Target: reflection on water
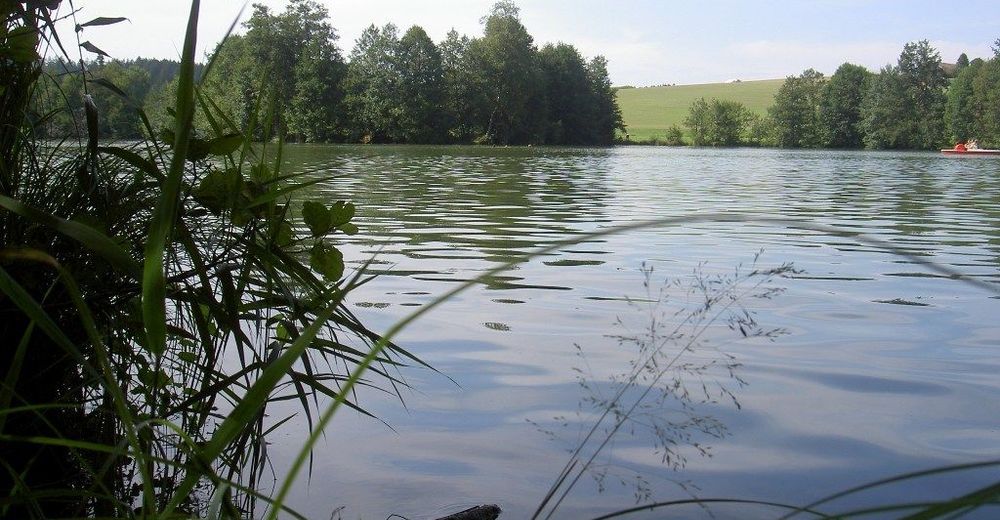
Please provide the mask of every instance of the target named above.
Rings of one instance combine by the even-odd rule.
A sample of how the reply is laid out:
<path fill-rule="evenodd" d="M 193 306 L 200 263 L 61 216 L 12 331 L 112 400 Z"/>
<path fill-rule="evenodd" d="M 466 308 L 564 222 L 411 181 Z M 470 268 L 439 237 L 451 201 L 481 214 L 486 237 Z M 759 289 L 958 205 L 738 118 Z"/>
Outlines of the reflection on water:
<path fill-rule="evenodd" d="M 650 481 L 655 499 L 686 498 L 682 489 L 658 483 L 681 479 L 698 485 L 700 494 L 803 504 L 856 484 L 910 470 L 1000 457 L 1000 354 L 1000 299 L 855 239 L 749 221 L 741 225 L 702 223 L 616 235 L 523 263 L 436 310 L 405 333 L 400 342 L 459 384 L 427 370 L 404 370 L 406 408 L 374 392 L 361 396 L 373 411 L 393 427 L 347 413 L 337 418 L 314 462 L 311 486 L 299 488 L 292 504 L 313 517 L 324 518 L 341 505 L 344 518 L 384 518 L 394 512 L 416 520 L 482 503 L 500 503 L 509 519 L 530 515 L 568 456 L 527 421 L 553 430 L 556 417 L 574 417 L 581 399 L 574 345 L 586 347 L 587 361 L 603 374 L 629 369 L 613 337 L 615 319 L 631 312 L 625 296 L 642 297 L 642 262 L 671 277 L 689 276 L 703 261 L 706 272 L 724 274 L 761 248 L 773 266 L 789 261 L 802 271 L 779 298 L 748 303 L 762 323 L 788 330 L 777 342 L 754 341 L 716 345 L 736 357 L 748 386 L 738 391 L 742 409 L 709 403 L 701 410 L 729 428 L 729 437 L 712 440 L 714 458 L 693 457 L 676 473 L 649 450 L 657 439 L 643 434 L 617 442 L 611 463 Z M 374 328 L 383 328 L 446 290 L 524 252 L 576 234 L 649 218 L 724 211 L 805 219 L 886 240 L 911 253 L 990 282 L 1000 282 L 1000 161 L 944 158 L 934 154 L 630 148 L 604 150 L 306 146 L 289 148 L 291 170 L 337 177 L 309 195 L 318 199 L 352 199 L 358 203 L 361 232 L 343 247 L 356 266 L 375 256 L 380 277 L 353 296 L 357 313 Z M 996 480 L 996 469 L 906 483 L 840 502 L 841 508 L 865 506 L 886 499 L 948 496 Z M 561 506 L 557 518 L 574 518 L 631 506 L 633 489 L 611 486 L 602 495 L 590 481 L 580 483 Z M 286 428 L 286 436 L 270 448 L 278 469 L 305 435 Z M 774 511 L 718 507 L 719 516 L 774 517 Z M 703 516 L 698 508 L 677 510 L 680 516 Z"/>
<path fill-rule="evenodd" d="M 771 299 L 784 291 L 773 280 L 796 274 L 791 264 L 761 269 L 758 256 L 750 267 L 737 266 L 730 274 L 706 276 L 699 265 L 687 284 L 676 278 L 668 278 L 660 285 L 652 267 L 642 266 L 644 299 L 629 301 L 634 312 L 618 319 L 616 333 L 610 336 L 629 357 L 627 363 L 603 364 L 597 367 L 590 363 L 583 347 L 577 346 L 580 362 L 577 379 L 584 395 L 575 421 L 560 416 L 551 419 L 578 435 L 569 438 L 571 454 L 559 475 L 566 475 L 554 483 L 540 509 L 540 514 L 556 511 L 584 475 L 591 475 L 599 493 L 605 492 L 608 480 L 615 480 L 624 487 L 633 487 L 636 503 L 653 503 L 655 483 L 636 470 L 620 471 L 613 452 L 623 436 L 652 438 L 653 446 L 646 458 L 659 458 L 662 464 L 678 472 L 686 468 L 689 455 L 711 456 L 711 446 L 703 439 L 716 440 L 729 436 L 727 426 L 701 408 L 727 403 L 740 408 L 738 392 L 747 382 L 739 376 L 740 363 L 718 345 L 738 340 L 774 339 L 783 334 L 783 329 L 763 327 L 746 304 L 752 300 Z M 680 488 L 695 497 L 696 483 L 676 480 Z M 529 419 L 542 432 L 557 441 L 562 435 Z"/>

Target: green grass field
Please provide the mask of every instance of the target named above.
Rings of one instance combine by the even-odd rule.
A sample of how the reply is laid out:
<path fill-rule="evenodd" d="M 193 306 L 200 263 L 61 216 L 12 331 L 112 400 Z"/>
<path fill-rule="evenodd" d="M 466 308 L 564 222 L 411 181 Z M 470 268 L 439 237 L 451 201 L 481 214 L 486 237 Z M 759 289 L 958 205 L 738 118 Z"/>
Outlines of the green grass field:
<path fill-rule="evenodd" d="M 631 141 L 640 141 L 664 137 L 666 129 L 675 124 L 683 128 L 683 120 L 687 116 L 690 105 L 699 98 L 731 100 L 741 102 L 754 113 L 763 114 L 772 103 L 775 94 L 785 79 L 746 81 L 738 83 L 722 83 L 622 89 L 618 91 L 618 99 Z"/>

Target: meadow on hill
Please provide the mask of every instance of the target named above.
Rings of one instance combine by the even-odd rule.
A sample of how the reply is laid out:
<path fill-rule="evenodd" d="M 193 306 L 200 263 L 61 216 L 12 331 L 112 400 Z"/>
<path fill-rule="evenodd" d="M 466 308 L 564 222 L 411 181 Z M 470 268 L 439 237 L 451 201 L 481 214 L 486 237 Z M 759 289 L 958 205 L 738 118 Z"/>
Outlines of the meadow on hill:
<path fill-rule="evenodd" d="M 739 82 L 618 89 L 618 101 L 630 140 L 638 142 L 654 138 L 663 138 L 667 129 L 674 125 L 682 127 L 690 106 L 693 102 L 703 97 L 709 100 L 715 98 L 740 102 L 754 113 L 764 115 L 773 102 L 774 96 L 785 79 L 774 79 L 770 80 L 746 81 Z"/>

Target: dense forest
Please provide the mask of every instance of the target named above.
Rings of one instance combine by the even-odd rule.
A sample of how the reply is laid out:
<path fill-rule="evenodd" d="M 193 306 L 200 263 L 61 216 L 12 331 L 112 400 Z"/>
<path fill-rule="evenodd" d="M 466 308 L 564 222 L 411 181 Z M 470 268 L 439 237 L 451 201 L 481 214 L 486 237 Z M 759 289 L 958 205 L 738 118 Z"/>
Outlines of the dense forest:
<path fill-rule="evenodd" d="M 270 128 L 260 128 L 259 135 L 284 135 L 288 140 L 302 142 L 438 143 L 609 145 L 623 124 L 603 56 L 586 60 L 574 46 L 564 43 L 537 46 L 519 18 L 519 10 L 512 1 L 498 1 L 482 20 L 483 34 L 474 38 L 451 31 L 445 40 L 436 44 L 419 25 L 402 32 L 394 24 L 367 27 L 346 57 L 338 46 L 338 37 L 325 7 L 312 0 L 291 0 L 283 12 L 276 13 L 256 3 L 243 33 L 230 36 L 207 61 L 215 68 L 202 92 L 241 125 L 261 105 L 271 110 Z M 144 130 L 131 105 L 144 106 L 155 129 L 172 125 L 167 108 L 176 88 L 176 61 L 139 59 L 125 62 L 99 60 L 87 65 L 94 80 L 87 91 L 102 110 L 101 135 L 110 138 L 139 138 Z M 79 133 L 83 111 L 81 76 L 60 61 L 47 64 L 50 79 L 40 90 L 36 107 L 39 131 L 50 136 Z M 70 99 L 73 110 L 53 111 L 51 107 L 63 107 L 63 99 Z"/>
<path fill-rule="evenodd" d="M 934 149 L 973 139 L 988 147 L 1000 147 L 1000 39 L 994 44 L 994 55 L 990 60 L 977 59 L 970 61 L 963 53 L 954 65 L 943 64 L 939 53 L 926 40 L 906 44 L 896 65 L 888 65 L 875 74 L 861 66 L 845 63 L 830 77 L 811 69 L 785 80 L 766 116 L 758 116 L 738 102 L 702 99 L 692 105 L 685 123 L 693 144 L 700 146 L 737 146 L 741 145 L 803 148 Z M 666 144 L 684 144 L 682 129 L 675 127 L 668 132 Z"/>

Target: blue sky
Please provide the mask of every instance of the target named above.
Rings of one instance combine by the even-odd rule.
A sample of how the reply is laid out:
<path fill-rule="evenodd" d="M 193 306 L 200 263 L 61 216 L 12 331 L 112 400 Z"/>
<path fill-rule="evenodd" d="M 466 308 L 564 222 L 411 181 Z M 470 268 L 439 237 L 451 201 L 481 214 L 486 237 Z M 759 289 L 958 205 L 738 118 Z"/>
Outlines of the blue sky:
<path fill-rule="evenodd" d="M 563 41 L 574 44 L 586 55 L 604 54 L 609 60 L 613 83 L 639 86 L 668 83 L 682 84 L 785 77 L 811 67 L 830 74 L 841 62 L 850 61 L 875 69 L 894 61 L 905 42 L 928 38 L 946 61 L 953 61 L 963 51 L 972 58 L 992 56 L 991 43 L 1000 37 L 1000 1 L 846 0 L 778 1 L 728 0 L 679 1 L 631 0 L 521 0 L 522 20 L 538 43 Z M 76 0 L 81 22 L 96 16 L 127 16 L 132 23 L 86 30 L 85 37 L 116 57 L 177 57 L 188 8 L 185 1 L 111 0 Z M 470 35 L 480 34 L 479 20 L 494 0 L 317 0 L 331 11 L 331 19 L 341 36 L 340 47 L 347 52 L 367 24 L 393 22 L 402 27 L 418 23 L 439 41 L 451 27 Z M 201 48 L 210 48 L 240 10 L 243 0 L 206 0 L 202 1 Z M 259 0 L 279 11 L 285 0 Z"/>

